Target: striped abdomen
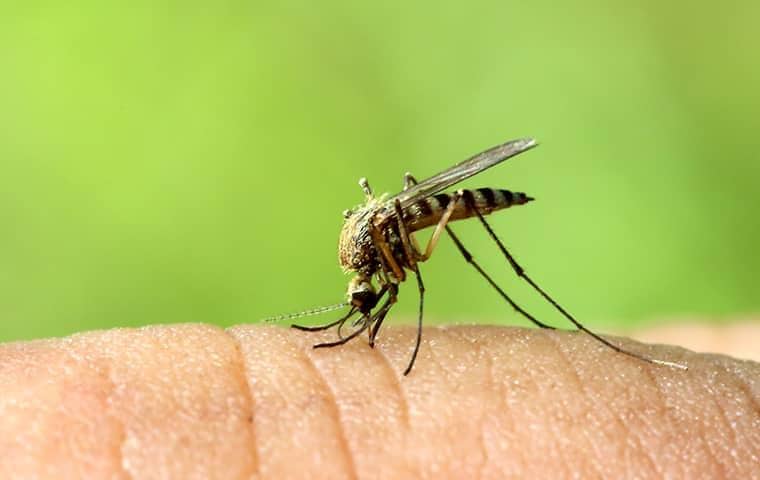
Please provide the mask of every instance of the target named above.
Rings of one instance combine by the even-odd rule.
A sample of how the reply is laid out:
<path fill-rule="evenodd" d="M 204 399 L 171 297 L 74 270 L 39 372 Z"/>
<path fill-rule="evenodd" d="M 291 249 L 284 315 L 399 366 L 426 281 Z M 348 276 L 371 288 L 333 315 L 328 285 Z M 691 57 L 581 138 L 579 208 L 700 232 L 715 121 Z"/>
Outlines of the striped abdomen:
<path fill-rule="evenodd" d="M 449 221 L 468 218 L 475 216 L 474 207 L 483 215 L 515 205 L 521 205 L 533 200 L 524 193 L 498 189 L 486 188 L 481 188 L 474 190 L 462 190 L 462 196 L 458 200 Z M 413 204 L 404 210 L 404 218 L 407 228 L 413 232 L 437 224 L 451 202 L 453 194 L 440 193 L 421 200 Z"/>

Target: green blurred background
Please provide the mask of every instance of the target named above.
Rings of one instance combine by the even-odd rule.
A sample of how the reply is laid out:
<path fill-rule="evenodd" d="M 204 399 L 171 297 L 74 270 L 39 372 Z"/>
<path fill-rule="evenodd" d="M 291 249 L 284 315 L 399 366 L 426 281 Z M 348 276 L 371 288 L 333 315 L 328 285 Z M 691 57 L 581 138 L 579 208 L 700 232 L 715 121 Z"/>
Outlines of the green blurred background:
<path fill-rule="evenodd" d="M 0 29 L 0 341 L 66 334 L 84 329 L 191 321 L 228 325 L 342 300 L 347 280 L 337 265 L 336 246 L 342 211 L 363 200 L 356 179 L 366 175 L 376 190 L 396 192 L 407 169 L 422 179 L 493 144 L 521 136 L 535 136 L 543 145 L 465 183 L 470 187 L 490 186 L 528 192 L 539 201 L 492 216 L 492 224 L 534 278 L 581 319 L 602 331 L 641 325 L 656 319 L 693 314 L 723 318 L 760 309 L 756 275 L 760 268 L 760 162 L 760 2 L 744 0 L 724 4 L 620 0 L 556 2 L 204 2 L 20 2 L 3 6 Z M 428 287 L 427 310 L 430 321 L 478 321 L 525 325 L 461 259 L 446 240 L 422 271 Z M 523 305 L 546 321 L 562 326 L 562 320 L 516 279 L 482 229 L 474 221 L 454 225 L 479 260 Z M 410 319 L 417 304 L 416 286 L 405 284 L 395 320 Z"/>

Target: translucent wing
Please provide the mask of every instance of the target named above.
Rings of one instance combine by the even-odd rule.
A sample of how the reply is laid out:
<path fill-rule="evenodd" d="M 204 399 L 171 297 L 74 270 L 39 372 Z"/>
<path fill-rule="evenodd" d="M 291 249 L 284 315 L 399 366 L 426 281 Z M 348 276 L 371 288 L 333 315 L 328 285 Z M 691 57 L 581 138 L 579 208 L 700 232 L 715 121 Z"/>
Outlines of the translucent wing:
<path fill-rule="evenodd" d="M 457 164 L 409 188 L 390 198 L 389 203 L 399 199 L 401 203 L 401 207 L 406 208 L 422 198 L 426 198 L 489 168 L 509 158 L 537 146 L 536 140 L 529 138 L 510 141 L 491 148 Z"/>

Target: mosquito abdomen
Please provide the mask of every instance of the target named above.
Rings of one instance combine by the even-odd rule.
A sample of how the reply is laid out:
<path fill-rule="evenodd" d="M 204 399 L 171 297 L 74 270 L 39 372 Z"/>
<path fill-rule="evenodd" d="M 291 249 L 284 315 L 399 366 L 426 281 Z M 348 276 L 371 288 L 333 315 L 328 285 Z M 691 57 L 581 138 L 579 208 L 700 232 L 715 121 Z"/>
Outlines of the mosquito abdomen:
<path fill-rule="evenodd" d="M 461 196 L 457 201 L 449 221 L 469 218 L 475 215 L 475 208 L 483 215 L 516 205 L 522 205 L 534 199 L 521 192 L 513 192 L 509 190 L 488 188 L 480 188 L 473 190 L 461 190 Z M 440 193 L 416 202 L 406 209 L 404 213 L 404 219 L 410 231 L 416 231 L 437 224 L 448 207 L 454 194 Z"/>

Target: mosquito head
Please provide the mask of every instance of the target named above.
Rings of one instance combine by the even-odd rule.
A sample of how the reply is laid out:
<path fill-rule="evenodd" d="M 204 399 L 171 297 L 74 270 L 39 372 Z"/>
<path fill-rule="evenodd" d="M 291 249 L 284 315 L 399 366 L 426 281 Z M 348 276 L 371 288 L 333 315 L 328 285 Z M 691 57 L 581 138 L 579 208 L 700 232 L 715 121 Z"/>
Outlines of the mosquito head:
<path fill-rule="evenodd" d="M 371 278 L 362 274 L 359 274 L 350 281 L 347 292 L 348 302 L 362 313 L 368 313 L 376 305 L 378 300 L 376 291 L 371 282 Z"/>

